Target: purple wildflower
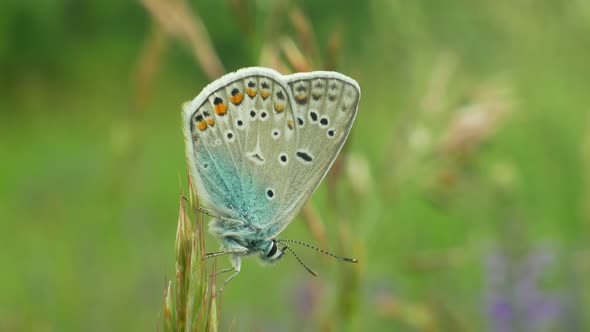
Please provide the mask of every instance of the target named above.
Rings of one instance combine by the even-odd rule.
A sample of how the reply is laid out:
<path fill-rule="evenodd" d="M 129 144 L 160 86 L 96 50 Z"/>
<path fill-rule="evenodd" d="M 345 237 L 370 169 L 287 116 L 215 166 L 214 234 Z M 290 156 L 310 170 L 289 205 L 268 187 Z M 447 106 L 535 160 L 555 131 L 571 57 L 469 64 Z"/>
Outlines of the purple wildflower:
<path fill-rule="evenodd" d="M 502 253 L 489 256 L 485 262 L 486 282 L 486 293 L 487 311 L 491 325 L 491 330 L 499 332 L 522 331 L 542 331 L 557 327 L 562 319 L 564 307 L 560 296 L 541 287 L 539 283 L 556 259 L 552 251 L 546 249 L 534 251 L 520 257 L 508 257 Z"/>

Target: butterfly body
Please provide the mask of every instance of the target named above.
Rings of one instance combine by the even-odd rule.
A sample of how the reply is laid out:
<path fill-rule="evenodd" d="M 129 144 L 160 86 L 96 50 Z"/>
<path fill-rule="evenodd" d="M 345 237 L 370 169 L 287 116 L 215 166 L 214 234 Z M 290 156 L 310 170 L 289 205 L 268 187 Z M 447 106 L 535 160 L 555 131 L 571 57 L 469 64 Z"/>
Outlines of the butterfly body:
<path fill-rule="evenodd" d="M 187 158 L 191 175 L 195 182 L 200 202 L 214 218 L 210 221 L 210 232 L 219 239 L 224 253 L 229 253 L 234 271 L 240 271 L 241 256 L 259 255 L 263 262 L 273 262 L 282 257 L 285 247 L 278 249 L 276 237 L 293 219 L 317 187 L 333 163 L 349 132 L 355 117 L 360 96 L 358 84 L 349 77 L 333 72 L 320 72 L 302 73 L 284 76 L 269 68 L 250 67 L 224 76 L 207 86 L 197 97 L 183 105 L 183 128 L 185 133 Z"/>

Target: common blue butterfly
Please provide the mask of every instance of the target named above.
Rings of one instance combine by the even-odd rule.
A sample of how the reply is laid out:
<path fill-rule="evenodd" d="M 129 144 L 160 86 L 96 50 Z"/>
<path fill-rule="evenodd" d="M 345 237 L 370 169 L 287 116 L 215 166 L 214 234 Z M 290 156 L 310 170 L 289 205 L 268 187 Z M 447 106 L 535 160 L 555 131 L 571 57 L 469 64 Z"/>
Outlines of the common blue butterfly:
<path fill-rule="evenodd" d="M 298 243 L 349 262 L 357 260 L 337 256 L 298 241 L 276 238 L 295 217 L 318 186 L 334 162 L 349 133 L 356 115 L 361 90 L 355 80 L 336 72 L 321 71 L 283 75 L 271 69 L 252 66 L 226 75 L 209 84 L 198 96 L 183 105 L 183 127 L 186 143 L 186 153 L 191 175 L 194 180 L 200 201 L 206 208 L 201 210 L 213 217 L 209 225 L 210 232 L 221 241 L 222 251 L 206 257 L 229 254 L 232 267 L 221 272 L 235 271 L 224 284 L 239 274 L 242 256 L 258 255 L 263 262 L 272 263 L 278 261 L 288 249 L 310 273 L 314 273 L 304 265 L 286 243 L 291 242 Z"/>

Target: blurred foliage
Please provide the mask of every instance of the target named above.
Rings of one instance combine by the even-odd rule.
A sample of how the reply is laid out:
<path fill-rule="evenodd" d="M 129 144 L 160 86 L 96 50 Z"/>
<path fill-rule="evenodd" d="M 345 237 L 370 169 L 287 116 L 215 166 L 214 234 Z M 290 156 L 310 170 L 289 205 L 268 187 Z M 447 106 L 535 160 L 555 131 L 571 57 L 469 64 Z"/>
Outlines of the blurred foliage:
<path fill-rule="evenodd" d="M 286 237 L 319 244 L 336 253 L 357 257 L 361 263 L 351 266 L 299 249 L 302 259 L 320 274 L 313 279 L 291 258 L 271 267 L 261 267 L 253 260 L 245 260 L 240 274 L 224 292 L 220 307 L 220 329 L 271 331 L 283 330 L 510 331 L 582 331 L 590 329 L 589 246 L 590 94 L 590 3 L 586 1 L 369 1 L 190 1 L 183 12 L 202 24 L 209 36 L 212 48 L 226 71 L 273 61 L 289 71 L 306 64 L 311 69 L 335 69 L 358 80 L 362 89 L 359 114 L 340 162 L 314 196 L 311 205 L 284 233 Z M 179 124 L 181 103 L 194 97 L 211 79 L 194 54 L 207 45 L 190 44 L 190 30 L 172 31 L 144 3 L 117 1 L 0 1 L 0 234 L 2 271 L 0 278 L 0 331 L 141 331 L 157 329 L 165 280 L 174 278 L 179 187 L 186 188 L 183 138 Z M 218 243 L 206 236 L 207 251 L 215 251 Z M 302 63 L 294 63 L 297 49 L 303 54 Z M 226 259 L 210 263 L 225 268 Z"/>

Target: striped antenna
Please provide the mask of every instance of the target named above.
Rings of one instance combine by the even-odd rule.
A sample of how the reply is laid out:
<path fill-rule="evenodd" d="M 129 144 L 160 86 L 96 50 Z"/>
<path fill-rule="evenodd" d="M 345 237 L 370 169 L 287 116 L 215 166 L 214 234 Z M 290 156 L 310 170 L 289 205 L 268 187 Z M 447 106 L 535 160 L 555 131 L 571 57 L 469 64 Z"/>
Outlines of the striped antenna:
<path fill-rule="evenodd" d="M 287 242 L 294 243 L 310 248 L 322 253 L 347 262 L 354 263 L 358 263 L 358 259 L 348 258 L 336 255 L 322 249 L 313 246 L 303 242 L 297 240 L 283 239 L 277 239 L 277 242 L 283 243 Z"/>
<path fill-rule="evenodd" d="M 294 256 L 301 265 L 311 274 L 315 277 L 318 275 L 305 264 L 301 261 L 297 254 L 287 245 L 285 245 L 282 249 L 283 252 L 286 249 L 288 249 Z"/>

